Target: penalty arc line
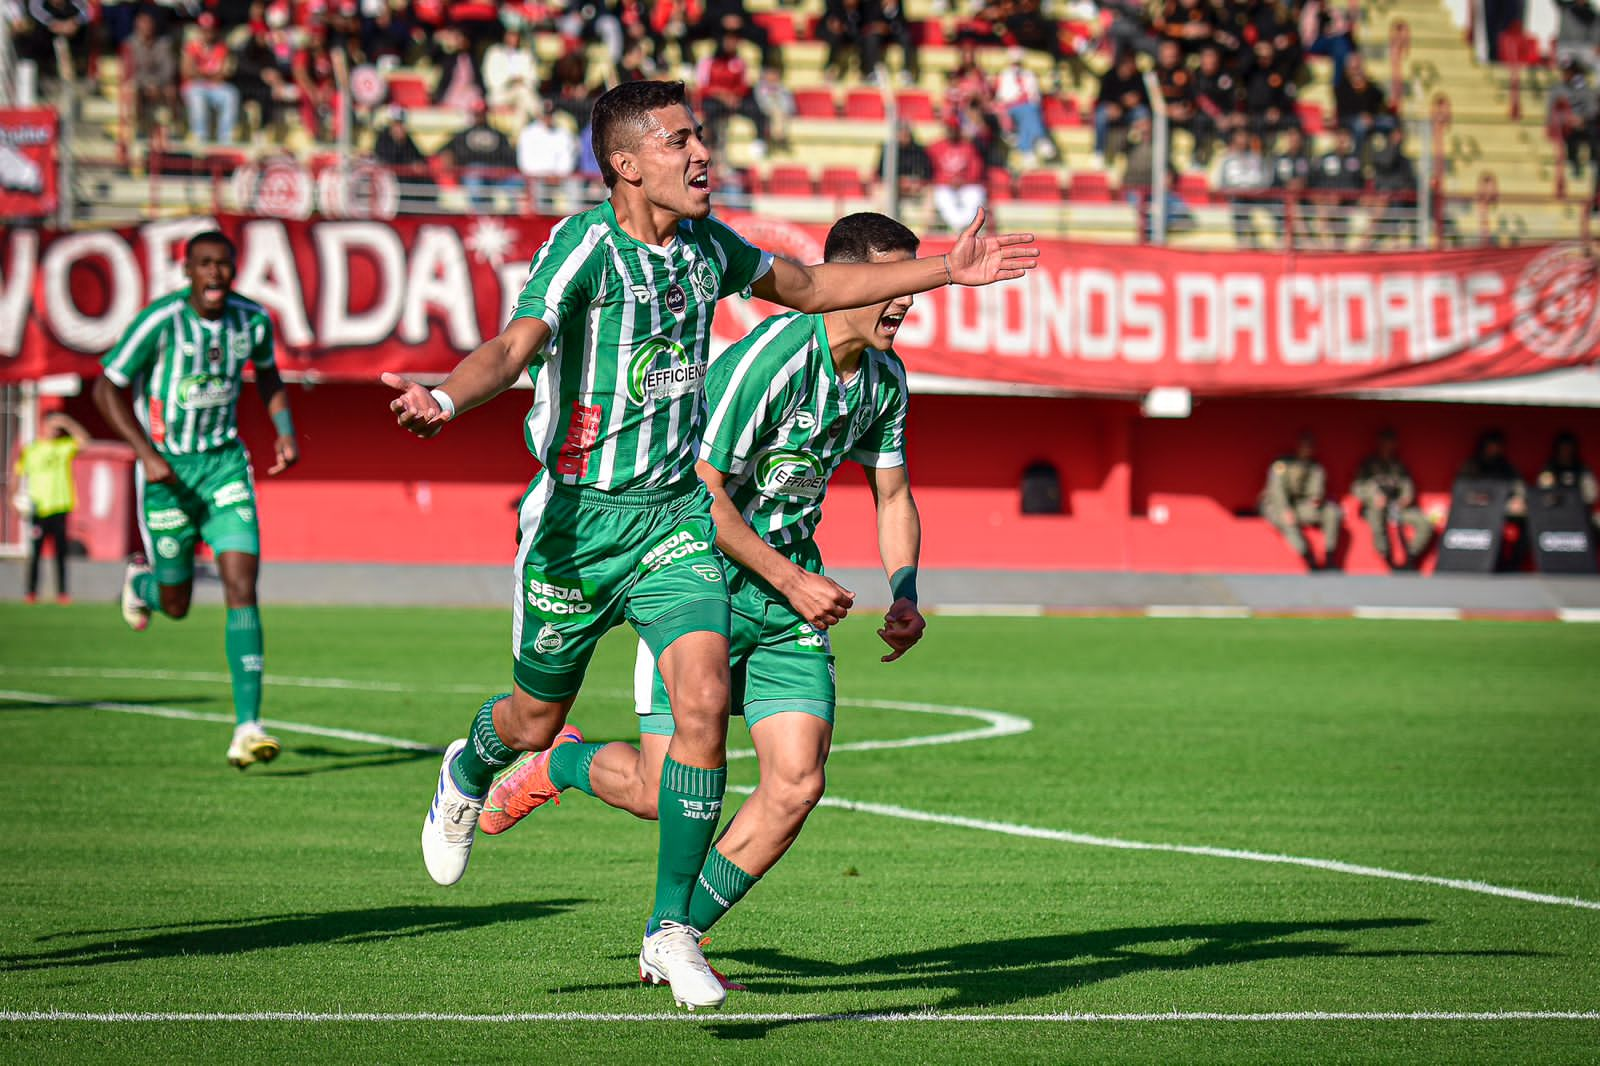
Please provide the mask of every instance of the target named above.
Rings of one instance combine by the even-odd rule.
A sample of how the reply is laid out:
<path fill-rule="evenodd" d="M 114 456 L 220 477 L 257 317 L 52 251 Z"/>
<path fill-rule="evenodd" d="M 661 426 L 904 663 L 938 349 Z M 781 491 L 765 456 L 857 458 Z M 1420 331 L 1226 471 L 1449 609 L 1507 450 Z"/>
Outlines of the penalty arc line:
<path fill-rule="evenodd" d="M 903 820 L 978 830 L 1018 837 L 1108 849 L 1170 853 L 1308 868 L 1347 875 L 1422 884 L 1539 904 L 1600 911 L 1600 901 L 1541 893 L 1474 880 L 1413 873 L 1328 859 L 1211 846 L 1130 840 L 917 810 L 896 805 L 856 801 L 824 795 L 818 805 Z M 77 706 L 171 719 L 232 723 L 228 716 L 163 707 L 105 702 L 83 702 L 42 694 L 0 690 L 0 697 L 55 706 Z M 281 730 L 436 753 L 444 749 L 406 739 L 305 724 L 270 721 L 266 724 Z M 967 708 L 936 709 L 941 705 L 862 700 L 858 705 L 936 713 L 993 716 L 1032 728 L 1026 719 Z M 890 741 L 860 742 L 885 747 L 903 747 L 918 743 L 948 743 L 951 738 L 974 739 L 1017 731 L 991 721 L 991 729 Z M 728 791 L 750 796 L 755 789 L 745 786 L 729 786 Z M 754 752 L 729 750 L 729 758 L 753 756 Z M 337 679 L 295 679 L 318 682 Z M 2 667 L 0 672 L 16 672 Z"/>
<path fill-rule="evenodd" d="M 1600 1021 L 1600 1011 L 1507 1010 L 1501 1011 L 1332 1012 L 1308 1011 L 1236 1013 L 1216 1012 L 991 1014 L 943 1012 L 876 1012 L 796 1013 L 777 1012 L 647 1013 L 565 1012 L 486 1014 L 426 1012 L 138 1012 L 0 1011 L 0 1022 L 176 1023 L 181 1022 L 404 1023 L 412 1022 L 479 1024 L 580 1023 L 793 1023 L 797 1022 L 902 1023 L 1055 1023 L 1078 1024 L 1139 1023 L 1404 1022 Z"/>

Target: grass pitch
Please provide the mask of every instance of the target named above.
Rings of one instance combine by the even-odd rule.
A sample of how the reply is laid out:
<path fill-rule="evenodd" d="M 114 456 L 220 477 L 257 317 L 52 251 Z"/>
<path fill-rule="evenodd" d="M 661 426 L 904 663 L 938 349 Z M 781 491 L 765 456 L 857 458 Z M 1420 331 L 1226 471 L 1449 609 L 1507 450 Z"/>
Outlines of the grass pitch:
<path fill-rule="evenodd" d="M 895 810 L 820 809 L 789 856 L 713 934 L 712 961 L 751 989 L 731 995 L 724 1020 L 597 1020 L 590 1015 L 668 1015 L 670 994 L 637 985 L 634 958 L 651 897 L 656 829 L 577 794 L 500 838 L 480 838 L 467 878 L 449 890 L 429 883 L 416 844 L 438 757 L 406 747 L 282 729 L 283 758 L 240 774 L 223 762 L 231 720 L 218 609 L 131 635 L 110 606 L 0 608 L 0 779 L 7 825 L 0 849 L 0 1061 L 676 1062 L 1261 1061 L 1597 1061 L 1600 1043 L 1600 909 L 1242 858 L 1108 847 L 1102 837 L 1317 858 L 1600 902 L 1600 630 L 1583 626 L 1279 620 L 933 619 L 926 642 L 901 663 L 881 666 L 871 618 L 855 618 L 835 632 L 843 697 L 990 709 L 1030 720 L 1028 732 L 966 742 L 837 752 L 829 765 L 829 797 Z M 509 639 L 502 611 L 266 608 L 269 719 L 440 745 L 461 734 L 482 696 L 505 687 Z M 595 739 L 631 738 L 631 637 L 603 643 L 574 718 Z M 842 708 L 836 744 L 923 738 L 985 727 L 957 714 L 855 705 Z M 90 1021 L 41 1018 L 48 1011 L 89 1014 L 282 1012 L 339 1019 Z M 1169 1012 L 1225 1015 L 1344 1012 L 1359 1019 L 1081 1020 Z M 402 1021 L 408 1012 L 539 1015 L 522 1021 Z M 1490 1013 L 1480 1020 L 1369 1017 L 1419 1012 Z M 753 785 L 756 766 L 734 760 L 731 784 Z M 1582 1018 L 1505 1018 L 1515 1011 L 1590 1013 Z M 731 746 L 749 747 L 737 720 Z"/>

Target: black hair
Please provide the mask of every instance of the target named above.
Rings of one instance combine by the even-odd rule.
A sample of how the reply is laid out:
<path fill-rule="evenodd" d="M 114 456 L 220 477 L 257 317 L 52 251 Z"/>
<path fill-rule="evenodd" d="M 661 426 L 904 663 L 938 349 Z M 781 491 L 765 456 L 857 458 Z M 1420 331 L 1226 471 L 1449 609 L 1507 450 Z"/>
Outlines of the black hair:
<path fill-rule="evenodd" d="M 602 94 L 594 104 L 591 122 L 591 144 L 605 184 L 608 188 L 615 187 L 618 176 L 608 159 L 614 151 L 631 149 L 645 130 L 645 118 L 651 111 L 675 105 L 686 105 L 685 87 L 682 81 L 642 80 L 622 83 Z"/>
<path fill-rule="evenodd" d="M 824 258 L 826 262 L 864 263 L 870 261 L 872 254 L 905 251 L 915 256 L 919 248 L 920 240 L 913 231 L 889 216 L 873 212 L 858 212 L 839 219 L 830 230 L 825 241 Z"/>
<path fill-rule="evenodd" d="M 185 246 L 185 259 L 192 256 L 197 246 L 205 244 L 219 244 L 226 248 L 231 258 L 237 258 L 237 251 L 233 241 L 226 235 L 218 230 L 208 230 L 195 235 L 188 240 Z"/>

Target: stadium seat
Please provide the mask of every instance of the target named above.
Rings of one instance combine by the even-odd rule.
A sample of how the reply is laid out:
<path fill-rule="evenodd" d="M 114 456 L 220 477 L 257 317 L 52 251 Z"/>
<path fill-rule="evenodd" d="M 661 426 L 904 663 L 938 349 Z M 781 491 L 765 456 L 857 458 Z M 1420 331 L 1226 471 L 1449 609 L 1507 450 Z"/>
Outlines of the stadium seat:
<path fill-rule="evenodd" d="M 1108 177 L 1105 173 L 1096 171 L 1074 173 L 1071 177 L 1068 192 L 1068 199 L 1074 202 L 1109 202 L 1113 199 Z"/>
<path fill-rule="evenodd" d="M 1048 128 L 1055 129 L 1076 127 L 1081 124 L 1080 116 L 1075 102 L 1053 95 L 1046 95 L 1043 101 L 1043 115 Z"/>
<path fill-rule="evenodd" d="M 1206 174 L 1198 172 L 1188 172 L 1181 175 L 1177 184 L 1177 191 L 1180 197 L 1191 205 L 1207 203 L 1214 199 Z"/>
<path fill-rule="evenodd" d="M 770 12 L 752 13 L 750 17 L 753 22 L 765 29 L 773 46 L 781 46 L 793 43 L 799 38 L 793 19 L 787 12 L 776 11 Z"/>
<path fill-rule="evenodd" d="M 1025 201 L 1036 202 L 1058 202 L 1062 199 L 1059 178 L 1055 171 L 1046 170 L 1029 171 L 1022 175 L 1018 184 L 1018 198 Z"/>
<path fill-rule="evenodd" d="M 913 123 L 931 123 L 937 121 L 937 115 L 931 95 L 926 92 L 913 90 L 899 93 L 897 97 L 897 104 L 900 120 Z"/>
<path fill-rule="evenodd" d="M 851 89 L 846 96 L 843 112 L 845 118 L 860 121 L 883 121 L 887 115 L 882 95 L 878 90 L 870 88 Z"/>
<path fill-rule="evenodd" d="M 775 165 L 769 173 L 765 189 L 770 195 L 785 196 L 808 196 L 813 194 L 813 184 L 809 170 L 804 165 Z"/>
<path fill-rule="evenodd" d="M 431 94 L 423 77 L 416 74 L 391 73 L 388 78 L 389 104 L 406 109 L 429 106 Z"/>
<path fill-rule="evenodd" d="M 819 184 L 819 194 L 825 197 L 842 198 L 860 198 L 863 194 L 863 183 L 860 173 L 853 167 L 832 166 L 824 168 L 821 173 Z"/>
<path fill-rule="evenodd" d="M 1009 169 L 1004 167 L 989 167 L 987 173 L 987 189 L 990 202 L 999 202 L 1008 201 L 1014 198 L 1013 190 L 1012 175 Z"/>
<path fill-rule="evenodd" d="M 837 117 L 837 108 L 832 90 L 826 89 L 796 89 L 794 93 L 796 112 L 796 117 L 806 119 L 832 119 Z"/>
<path fill-rule="evenodd" d="M 1326 132 L 1327 126 L 1322 108 L 1318 104 L 1307 102 L 1298 102 L 1295 108 L 1301 124 L 1307 136 L 1316 136 Z"/>

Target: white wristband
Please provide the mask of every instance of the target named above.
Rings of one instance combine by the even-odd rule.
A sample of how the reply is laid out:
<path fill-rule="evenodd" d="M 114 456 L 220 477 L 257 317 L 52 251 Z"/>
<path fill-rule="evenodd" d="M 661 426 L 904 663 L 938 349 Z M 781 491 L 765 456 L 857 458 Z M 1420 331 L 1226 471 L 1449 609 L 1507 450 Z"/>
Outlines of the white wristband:
<path fill-rule="evenodd" d="M 455 404 L 451 397 L 439 388 L 430 389 L 430 394 L 444 411 L 447 420 L 453 419 L 456 412 Z"/>

